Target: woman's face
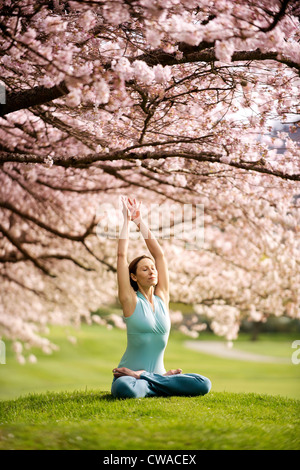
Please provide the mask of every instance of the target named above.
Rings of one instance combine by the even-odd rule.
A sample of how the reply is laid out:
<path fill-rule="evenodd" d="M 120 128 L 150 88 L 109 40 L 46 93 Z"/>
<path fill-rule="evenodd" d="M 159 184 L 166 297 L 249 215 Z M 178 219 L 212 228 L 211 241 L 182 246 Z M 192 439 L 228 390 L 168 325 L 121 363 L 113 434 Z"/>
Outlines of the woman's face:
<path fill-rule="evenodd" d="M 143 258 L 143 259 L 139 261 L 137 267 L 136 271 L 136 275 L 132 274 L 133 280 L 134 280 L 143 287 L 155 286 L 156 285 L 158 280 L 157 277 L 157 271 L 154 263 L 151 259 L 147 258 Z"/>

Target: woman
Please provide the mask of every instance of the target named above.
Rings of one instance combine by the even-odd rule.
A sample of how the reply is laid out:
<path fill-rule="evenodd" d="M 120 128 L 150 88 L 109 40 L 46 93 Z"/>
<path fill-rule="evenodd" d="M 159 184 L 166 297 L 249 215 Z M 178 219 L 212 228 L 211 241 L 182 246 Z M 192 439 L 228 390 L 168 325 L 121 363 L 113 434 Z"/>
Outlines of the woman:
<path fill-rule="evenodd" d="M 169 280 L 167 263 L 162 249 L 152 233 L 141 216 L 140 205 L 134 200 L 122 198 L 124 222 L 118 243 L 117 277 L 119 299 L 123 309 L 123 317 L 127 327 L 127 348 L 117 368 L 113 369 L 112 395 L 119 398 L 136 398 L 156 396 L 185 395 L 203 395 L 209 392 L 211 385 L 210 380 L 198 374 L 182 374 L 182 369 L 173 369 L 166 372 L 164 365 L 164 351 L 166 347 L 170 329 L 170 320 L 168 311 L 169 297 Z M 134 221 L 140 231 L 152 256 L 143 255 L 133 260 L 128 267 L 127 260 L 127 254 L 129 238 L 129 221 Z"/>

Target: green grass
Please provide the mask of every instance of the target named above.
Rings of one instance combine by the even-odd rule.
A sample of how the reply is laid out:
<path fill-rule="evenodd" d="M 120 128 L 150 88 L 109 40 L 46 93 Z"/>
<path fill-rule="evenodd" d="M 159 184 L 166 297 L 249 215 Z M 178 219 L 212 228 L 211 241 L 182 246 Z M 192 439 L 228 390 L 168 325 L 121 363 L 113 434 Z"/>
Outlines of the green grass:
<path fill-rule="evenodd" d="M 9 344 L 7 345 L 6 365 L 0 365 L 0 399 L 4 400 L 18 397 L 31 392 L 84 390 L 93 388 L 102 391 L 109 391 L 112 379 L 112 369 L 117 365 L 126 346 L 126 331 L 116 329 L 108 330 L 104 327 L 96 325 L 91 326 L 83 325 L 80 330 L 70 329 L 67 333 L 77 337 L 77 344 L 73 345 L 66 340 L 66 331 L 60 327 L 51 328 L 50 339 L 59 345 L 60 349 L 49 356 L 34 350 L 38 358 L 38 363 L 21 365 L 15 359 Z M 284 397 L 300 399 L 300 365 L 289 364 L 279 364 L 252 362 L 245 362 L 220 358 L 184 348 L 184 341 L 189 338 L 175 331 L 171 334 L 165 355 L 165 365 L 167 369 L 180 367 L 185 372 L 195 372 L 205 375 L 211 379 L 214 391 L 243 392 L 251 392 L 263 394 L 280 395 Z M 234 349 L 249 350 L 256 353 L 289 358 L 294 351 L 291 346 L 295 336 L 277 334 L 277 335 L 262 335 L 261 340 L 256 343 L 249 341 L 248 336 L 242 335 L 235 344 Z M 209 334 L 201 334 L 200 339 L 219 339 Z"/>
<path fill-rule="evenodd" d="M 212 391 L 204 397 L 179 397 L 115 400 L 110 396 L 111 371 L 117 364 L 126 346 L 126 332 L 116 329 L 108 330 L 104 327 L 84 325 L 80 330 L 70 329 L 68 333 L 77 337 L 77 344 L 73 345 L 66 340 L 66 332 L 60 327 L 51 328 L 50 339 L 60 345 L 60 350 L 48 356 L 36 351 L 38 363 L 21 365 L 16 362 L 8 342 L 6 364 L 0 367 L 0 449 L 119 449 L 123 450 L 150 449 L 299 449 L 300 387 L 300 365 L 288 364 L 272 364 L 224 359 L 186 349 L 183 343 L 187 338 L 175 331 L 171 334 L 165 357 L 166 368 L 181 367 L 184 372 L 197 372 L 209 377 L 212 382 Z M 293 351 L 291 344 L 295 337 L 290 335 L 262 335 L 257 343 L 250 342 L 248 336 L 241 335 L 234 347 L 260 354 L 289 358 Z M 199 338 L 219 340 L 206 333 Z"/>
<path fill-rule="evenodd" d="M 203 397 L 176 397 L 118 400 L 103 392 L 96 390 L 38 394 L 0 403 L 0 449 L 25 450 L 44 449 L 72 450 L 77 449 L 133 450 L 184 449 L 267 449 L 300 449 L 299 423 L 300 402 L 296 400 L 257 394 L 241 394 L 213 392 Z"/>

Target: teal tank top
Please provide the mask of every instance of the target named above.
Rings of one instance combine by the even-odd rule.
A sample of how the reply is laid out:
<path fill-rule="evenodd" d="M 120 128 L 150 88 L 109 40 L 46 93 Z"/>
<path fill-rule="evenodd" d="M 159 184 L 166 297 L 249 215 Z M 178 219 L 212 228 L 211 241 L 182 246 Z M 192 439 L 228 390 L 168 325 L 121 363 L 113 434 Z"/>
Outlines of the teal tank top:
<path fill-rule="evenodd" d="M 166 371 L 164 365 L 164 353 L 168 340 L 170 329 L 170 318 L 165 304 L 159 296 L 154 295 L 154 312 L 150 303 L 139 290 L 137 293 L 137 303 L 134 311 L 132 315 L 128 317 L 122 316 L 127 326 L 127 347 L 118 367 L 126 367 L 132 370 L 143 370 L 163 375 Z"/>

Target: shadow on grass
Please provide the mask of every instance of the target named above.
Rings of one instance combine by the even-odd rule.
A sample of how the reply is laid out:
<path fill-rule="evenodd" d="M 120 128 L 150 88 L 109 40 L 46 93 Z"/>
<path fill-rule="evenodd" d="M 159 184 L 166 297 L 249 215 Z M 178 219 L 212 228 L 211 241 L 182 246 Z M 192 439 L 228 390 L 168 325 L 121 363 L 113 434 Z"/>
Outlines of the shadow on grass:
<path fill-rule="evenodd" d="M 69 402 L 85 403 L 89 403 L 99 401 L 105 401 L 109 402 L 117 400 L 108 392 L 104 392 L 93 390 L 94 391 L 54 392 L 48 392 L 40 394 L 36 393 L 32 393 L 26 394 L 14 399 L 8 400 L 0 401 L 0 409 L 6 406 L 11 406 L 24 405 L 30 407 L 36 405 L 41 406 L 49 406 L 49 404 L 63 404 Z"/>

